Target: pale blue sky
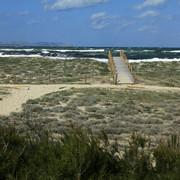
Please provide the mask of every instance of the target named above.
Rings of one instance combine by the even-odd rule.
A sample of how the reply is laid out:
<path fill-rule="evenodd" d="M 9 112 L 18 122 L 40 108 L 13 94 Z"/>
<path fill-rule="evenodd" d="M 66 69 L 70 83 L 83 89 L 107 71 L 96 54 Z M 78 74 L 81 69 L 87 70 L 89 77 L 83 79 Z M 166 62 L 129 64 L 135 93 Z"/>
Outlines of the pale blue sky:
<path fill-rule="evenodd" d="M 37 42 L 41 41 L 70 43 L 75 46 L 99 46 L 140 47 L 180 47 L 180 0 L 1 0 L 0 7 L 0 41 L 20 41 Z"/>

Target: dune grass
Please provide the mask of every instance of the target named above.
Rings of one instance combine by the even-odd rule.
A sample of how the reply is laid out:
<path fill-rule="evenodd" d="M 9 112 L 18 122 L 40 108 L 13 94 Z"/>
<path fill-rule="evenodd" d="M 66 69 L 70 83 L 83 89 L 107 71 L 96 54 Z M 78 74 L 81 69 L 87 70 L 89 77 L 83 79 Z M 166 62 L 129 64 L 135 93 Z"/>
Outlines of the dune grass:
<path fill-rule="evenodd" d="M 49 94 L 37 99 L 27 101 L 23 106 L 23 111 L 19 113 L 13 113 L 8 117 L 0 117 L 0 123 L 15 122 L 17 130 L 22 133 L 27 131 L 27 126 L 29 123 L 41 126 L 41 129 L 46 128 L 50 129 L 55 134 L 61 134 L 67 129 L 70 122 L 71 122 L 78 126 L 81 125 L 84 127 L 90 127 L 95 135 L 99 130 L 104 129 L 110 140 L 126 143 L 133 131 L 141 132 L 152 137 L 155 143 L 157 138 L 168 136 L 175 133 L 180 134 L 180 101 L 179 103 L 180 93 L 166 92 L 157 92 L 140 90 L 120 89 L 122 90 L 111 89 L 91 88 L 79 89 L 71 88 L 73 89 L 56 92 Z"/>
<path fill-rule="evenodd" d="M 76 89 L 71 87 L 71 89 L 48 94 L 36 99 L 27 101 L 23 106 L 23 111 L 18 113 L 13 113 L 9 116 L 0 116 L 0 179 L 113 179 L 178 179 L 180 175 L 180 149 L 179 144 L 180 124 L 180 93 L 176 92 L 161 92 L 149 91 L 138 89 L 124 89 L 94 88 Z M 12 73 L 15 72 L 17 83 L 32 84 L 45 84 L 49 83 L 49 73 L 50 75 L 50 83 L 83 83 L 85 73 L 89 83 L 100 83 L 109 81 L 110 75 L 107 64 L 89 60 L 74 60 L 70 61 L 60 60 L 53 60 L 42 58 L 0 58 L 0 84 L 12 83 Z M 138 83 L 149 85 L 169 86 L 168 73 L 172 73 L 174 86 L 179 88 L 179 62 L 167 63 L 142 63 L 133 65 Z M 0 97 L 9 92 L 4 88 L 0 88 Z M 167 139 L 170 135 L 172 137 L 165 143 L 163 139 Z M 13 123 L 13 127 L 8 126 Z M 162 138 L 160 142 L 158 140 Z"/>
<path fill-rule="evenodd" d="M 100 62 L 93 60 L 83 59 L 67 60 L 63 60 L 43 58 L 4 58 L 0 57 L 0 69 L 1 67 L 0 76 L 0 84 L 6 84 L 13 83 L 13 72 L 16 76 L 16 84 L 45 84 L 52 83 L 50 84 L 75 83 L 80 83 L 84 82 L 84 76 L 86 73 L 88 83 L 96 83 L 109 82 L 112 77 L 106 63 Z M 136 76 L 136 81 L 138 84 L 151 85 L 166 86 L 170 86 L 170 76 L 172 76 L 172 86 L 176 87 L 180 87 L 180 62 L 142 62 L 140 63 L 133 63 L 133 71 Z"/>
<path fill-rule="evenodd" d="M 176 87 L 180 87 L 180 62 L 142 62 L 140 63 L 132 63 L 133 67 L 133 71 L 134 71 L 136 75 L 137 83 L 147 85 L 169 86 L 170 86 L 170 76 L 172 76 L 172 86 Z"/>
<path fill-rule="evenodd" d="M 63 60 L 43 58 L 0 58 L 0 84 L 4 84 L 13 83 L 13 76 L 15 72 L 16 84 L 45 84 L 52 83 L 50 84 L 75 83 L 80 83 L 84 82 L 84 75 L 86 74 L 87 78 L 87 82 L 90 83 L 100 82 L 108 80 L 109 82 L 109 71 L 108 66 L 104 63 L 93 60 L 84 59 L 68 60 Z"/>

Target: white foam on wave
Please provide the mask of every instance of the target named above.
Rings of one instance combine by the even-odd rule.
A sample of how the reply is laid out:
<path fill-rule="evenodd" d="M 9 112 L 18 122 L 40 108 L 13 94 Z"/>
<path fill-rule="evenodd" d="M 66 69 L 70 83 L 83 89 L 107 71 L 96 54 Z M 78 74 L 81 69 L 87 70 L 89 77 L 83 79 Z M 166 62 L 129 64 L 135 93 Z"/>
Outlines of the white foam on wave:
<path fill-rule="evenodd" d="M 106 63 L 108 62 L 108 59 L 105 59 L 101 58 L 103 59 L 99 58 L 86 58 L 88 57 L 85 58 L 81 57 L 83 58 L 71 57 L 48 57 L 46 58 L 53 59 L 57 59 L 64 60 L 68 60 L 81 59 L 86 59 L 84 60 L 89 59 L 94 60 Z"/>
<path fill-rule="evenodd" d="M 24 51 L 29 52 L 35 50 L 33 49 L 0 49 L 0 51 Z"/>
<path fill-rule="evenodd" d="M 154 50 L 143 50 L 143 52 L 154 52 Z"/>
<path fill-rule="evenodd" d="M 3 55 L 3 53 L 0 53 L 0 57 L 43 57 L 43 56 L 36 54 L 38 55 Z"/>
<path fill-rule="evenodd" d="M 42 50 L 49 51 L 62 52 L 103 52 L 106 50 L 102 49 L 95 49 L 83 50 L 79 50 L 65 49 L 59 49 L 61 50 L 55 49 L 44 49 Z"/>
<path fill-rule="evenodd" d="M 3 55 L 3 53 L 0 53 L 0 57 L 42 57 L 52 59 L 68 60 L 81 59 L 89 59 L 98 61 L 106 63 L 108 62 L 108 59 L 102 58 L 90 58 L 84 57 L 86 58 L 81 57 L 83 58 L 71 57 L 63 57 L 59 56 L 55 57 L 48 56 L 36 55 Z"/>
<path fill-rule="evenodd" d="M 43 48 L 42 53 L 47 54 L 50 52 L 46 50 L 44 49 Z"/>
<path fill-rule="evenodd" d="M 133 60 L 129 60 L 130 63 L 134 63 L 147 62 L 175 62 L 173 61 L 179 62 L 180 60 L 180 59 L 175 58 L 173 59 L 163 59 L 157 58 L 154 58 L 150 59 L 143 59 Z"/>
<path fill-rule="evenodd" d="M 102 58 L 90 58 L 84 57 L 80 58 L 74 57 L 66 57 L 58 56 L 54 57 L 48 56 L 43 56 L 38 54 L 34 55 L 4 55 L 1 51 L 0 53 L 0 57 L 42 57 L 52 59 L 70 60 L 77 59 L 90 59 L 106 63 L 108 62 L 108 59 Z M 175 62 L 173 61 L 179 62 L 180 60 L 180 59 L 175 58 L 173 59 L 163 59 L 157 58 L 154 58 L 150 59 L 140 59 L 136 60 L 130 59 L 129 62 L 132 63 L 148 62 Z"/>
<path fill-rule="evenodd" d="M 121 51 L 128 52 L 128 50 L 115 50 L 113 51 L 120 52 Z M 133 51 L 132 49 L 131 51 Z"/>
<path fill-rule="evenodd" d="M 135 50 L 129 49 L 131 50 L 123 50 L 125 52 L 132 52 L 130 53 L 137 52 L 154 52 L 154 50 Z M 121 50 L 115 50 L 116 52 L 120 52 Z"/>
<path fill-rule="evenodd" d="M 163 51 L 161 52 L 173 53 L 180 53 L 180 50 L 175 50 L 171 51 Z"/>

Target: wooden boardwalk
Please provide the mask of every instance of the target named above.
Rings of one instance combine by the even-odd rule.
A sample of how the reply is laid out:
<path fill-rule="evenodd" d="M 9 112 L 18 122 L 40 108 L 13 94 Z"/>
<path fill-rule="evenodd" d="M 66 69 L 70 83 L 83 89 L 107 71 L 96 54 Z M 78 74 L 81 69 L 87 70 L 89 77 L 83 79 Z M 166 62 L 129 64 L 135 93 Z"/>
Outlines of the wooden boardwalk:
<path fill-rule="evenodd" d="M 135 84 L 135 76 L 133 77 L 132 69 L 132 65 L 130 65 L 129 61 L 128 61 L 126 56 L 125 55 L 123 51 L 120 52 L 120 56 L 118 57 L 112 57 L 111 51 L 109 51 L 109 59 L 108 63 L 114 80 L 116 84 Z"/>

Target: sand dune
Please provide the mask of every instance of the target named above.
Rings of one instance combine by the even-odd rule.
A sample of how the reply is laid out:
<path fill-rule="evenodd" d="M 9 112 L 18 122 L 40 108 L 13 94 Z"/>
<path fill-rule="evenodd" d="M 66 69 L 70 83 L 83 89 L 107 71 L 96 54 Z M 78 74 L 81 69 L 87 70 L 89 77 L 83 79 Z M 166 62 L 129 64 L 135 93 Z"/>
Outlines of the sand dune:
<path fill-rule="evenodd" d="M 59 85 L 0 85 L 1 88 L 6 87 L 12 88 L 9 95 L 5 95 L 0 102 L 0 115 L 4 115 L 6 116 L 8 115 L 12 112 L 20 112 L 22 109 L 22 104 L 26 102 L 29 99 L 35 99 L 40 97 L 46 94 L 58 91 L 66 90 L 72 88 L 72 87 L 77 88 L 113 88 L 118 89 L 127 88 L 131 88 L 137 90 L 146 90 L 162 92 L 167 91 L 176 92 L 180 92 L 180 88 L 161 87 L 157 86 L 153 86 L 133 85 L 130 86 L 126 85 L 121 85 L 101 84 L 85 85 L 70 84 L 72 85 L 65 84 L 61 84 Z"/>

